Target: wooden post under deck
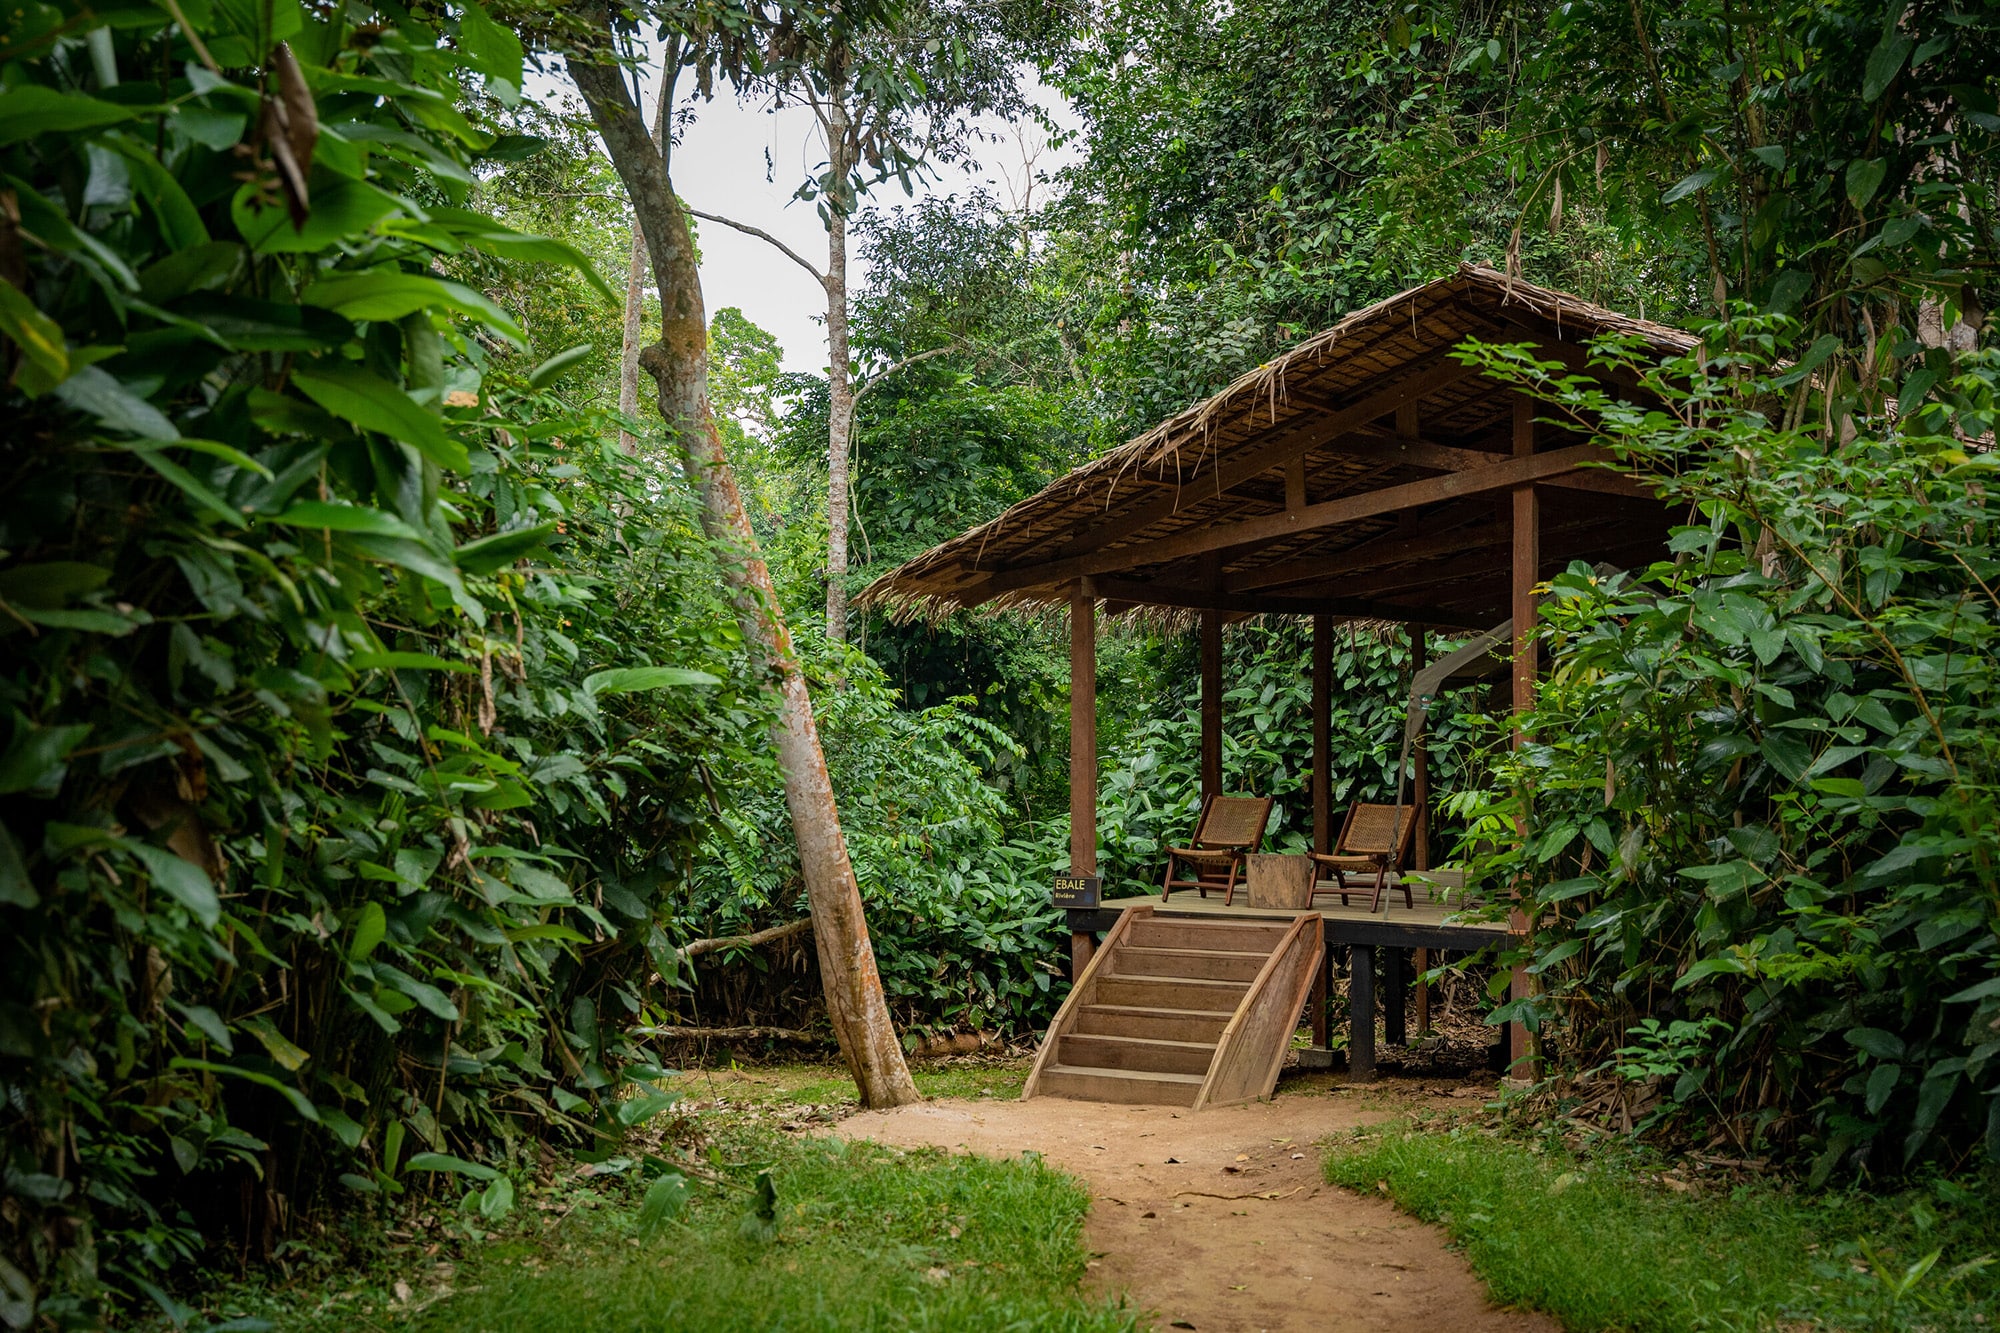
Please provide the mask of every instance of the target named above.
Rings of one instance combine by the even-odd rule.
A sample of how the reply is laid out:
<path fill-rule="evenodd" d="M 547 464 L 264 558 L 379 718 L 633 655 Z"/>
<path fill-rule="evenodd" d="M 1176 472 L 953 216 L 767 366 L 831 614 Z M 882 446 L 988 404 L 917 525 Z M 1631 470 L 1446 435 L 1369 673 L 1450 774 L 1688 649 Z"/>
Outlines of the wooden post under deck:
<path fill-rule="evenodd" d="M 1312 619 L 1311 663 L 1312 717 L 1312 835 L 1314 851 L 1321 853 L 1330 852 L 1333 837 L 1331 798 L 1331 688 L 1332 616 L 1317 612 Z"/>
<path fill-rule="evenodd" d="M 1415 869 L 1422 871 L 1430 869 L 1429 844 L 1429 784 L 1427 739 L 1429 718 L 1425 730 L 1416 737 L 1413 747 L 1413 817 L 1416 821 L 1413 845 Z M 1420 1038 L 1429 1035 L 1431 1028 L 1429 987 L 1420 977 L 1430 966 L 1429 949 L 1413 950 L 1413 970 L 1418 977 L 1415 989 L 1416 1032 Z M 1426 627 L 1419 623 L 1408 626 L 1411 643 L 1412 677 L 1427 666 Z"/>
<path fill-rule="evenodd" d="M 1311 621 L 1312 849 L 1323 854 L 1330 850 L 1332 837 L 1330 749 L 1332 616 L 1316 612 Z M 1329 1049 L 1330 1027 L 1328 1003 L 1333 964 L 1333 949 L 1326 948 L 1310 997 L 1313 1048 L 1323 1052 Z"/>
<path fill-rule="evenodd" d="M 1200 622 L 1200 747 L 1200 788 L 1204 809 L 1222 790 L 1222 681 L 1221 612 L 1212 609 L 1202 611 Z"/>
<path fill-rule="evenodd" d="M 1070 606 L 1070 762 L 1071 874 L 1094 875 L 1097 871 L 1097 789 L 1098 781 L 1096 689 L 1095 598 L 1086 581 L 1072 592 Z M 1071 932 L 1072 981 L 1081 976 L 1095 949 L 1095 936 L 1089 932 Z"/>
<path fill-rule="evenodd" d="M 1533 708 L 1536 696 L 1539 652 L 1534 637 L 1537 609 L 1533 590 L 1539 576 L 1539 504 L 1533 484 L 1515 487 L 1512 493 L 1512 549 L 1511 594 L 1513 634 L 1512 702 L 1517 718 Z M 1513 454 L 1518 458 L 1534 454 L 1536 433 L 1533 401 L 1522 395 L 1513 399 Z M 1517 1076 L 1533 1078 L 1538 1049 L 1524 1025 L 1515 1024 L 1510 1045 L 1517 1061 L 1527 1058 L 1528 1068 L 1509 1070 Z M 1511 982 L 1511 998 L 1518 999 L 1528 995 L 1531 981 L 1524 964 L 1515 966 Z M 1510 915 L 1510 930 L 1525 935 L 1529 926 L 1528 916 L 1517 903 Z M 1518 724 L 1513 737 L 1517 747 L 1528 737 Z M 1518 831 L 1525 837 L 1528 831 L 1525 826 Z"/>
<path fill-rule="evenodd" d="M 1351 1081 L 1372 1082 L 1376 1077 L 1374 969 L 1374 948 L 1356 944 L 1349 950 L 1349 1076 Z"/>

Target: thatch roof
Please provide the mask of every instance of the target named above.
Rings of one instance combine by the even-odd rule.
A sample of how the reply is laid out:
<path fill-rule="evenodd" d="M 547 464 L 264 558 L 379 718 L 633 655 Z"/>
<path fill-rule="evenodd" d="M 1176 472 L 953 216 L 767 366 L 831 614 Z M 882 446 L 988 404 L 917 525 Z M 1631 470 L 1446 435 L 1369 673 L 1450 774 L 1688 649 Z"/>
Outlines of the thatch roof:
<path fill-rule="evenodd" d="M 874 582 L 859 597 L 904 619 L 977 606 L 1044 606 L 1064 601 L 1081 585 L 1113 608 L 1211 606 L 1240 613 L 1325 611 L 1346 617 L 1479 621 L 1500 595 L 1476 553 L 1492 548 L 1492 474 L 1483 465 L 1512 459 L 1513 393 L 1463 367 L 1448 352 L 1466 340 L 1528 342 L 1584 371 L 1583 343 L 1607 334 L 1634 334 L 1660 359 L 1687 353 L 1698 341 L 1683 331 L 1630 317 L 1484 268 L 1466 267 L 1358 312 L 1130 442 L 1067 475 L 994 519 L 919 556 Z M 1549 559 L 1599 558 L 1664 532 L 1664 516 L 1648 492 L 1615 474 L 1557 465 L 1580 454 L 1575 440 L 1543 426 L 1532 480 L 1550 496 L 1544 520 Z M 1457 499 L 1452 474 L 1473 478 Z"/>

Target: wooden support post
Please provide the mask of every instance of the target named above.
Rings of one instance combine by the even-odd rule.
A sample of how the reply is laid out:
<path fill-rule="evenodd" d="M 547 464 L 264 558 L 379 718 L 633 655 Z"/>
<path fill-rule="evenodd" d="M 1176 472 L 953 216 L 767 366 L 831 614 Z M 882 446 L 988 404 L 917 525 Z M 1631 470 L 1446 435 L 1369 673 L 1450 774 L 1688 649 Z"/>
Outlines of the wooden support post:
<path fill-rule="evenodd" d="M 1382 950 L 1382 993 L 1384 1040 L 1390 1047 L 1401 1047 L 1407 1044 L 1407 989 L 1408 971 L 1405 950 L 1388 946 Z"/>
<path fill-rule="evenodd" d="M 1349 950 L 1349 1073 L 1351 1082 L 1372 1082 L 1376 1079 L 1374 956 L 1372 948 L 1357 944 Z"/>
<path fill-rule="evenodd" d="M 1222 678 L 1221 613 L 1215 609 L 1201 612 L 1200 632 L 1201 711 L 1200 716 L 1200 788 L 1204 806 L 1222 792 Z"/>
<path fill-rule="evenodd" d="M 1313 615 L 1311 648 L 1312 768 L 1312 841 L 1315 852 L 1330 852 L 1333 838 L 1331 800 L 1331 682 L 1332 616 L 1321 613 Z"/>
<path fill-rule="evenodd" d="M 1513 636 L 1512 702 L 1517 721 L 1513 742 L 1517 747 L 1529 739 L 1519 719 L 1535 706 L 1539 654 L 1534 635 L 1537 612 L 1534 590 L 1539 572 L 1539 505 L 1534 485 L 1526 484 L 1512 489 L 1512 550 L 1511 593 Z M 1528 457 L 1535 452 L 1536 431 L 1533 400 L 1517 395 L 1513 403 L 1513 452 L 1516 458 Z M 1536 1052 L 1525 1026 L 1517 1024 L 1509 1042 L 1514 1059 L 1531 1061 L 1527 1069 L 1511 1071 L 1520 1076 L 1533 1077 Z M 1531 980 L 1524 965 L 1516 965 L 1511 980 L 1511 997 L 1519 1000 L 1530 993 Z M 1510 930 L 1524 936 L 1532 924 L 1518 902 L 1520 886 L 1515 885 L 1516 904 L 1510 914 Z M 1529 831 L 1525 823 L 1517 832 L 1525 838 Z"/>
<path fill-rule="evenodd" d="M 1416 737 L 1413 747 L 1413 816 L 1416 822 L 1413 844 L 1415 868 L 1421 872 L 1430 868 L 1430 828 L 1427 720 L 1425 730 Z M 1412 967 L 1417 976 L 1415 999 L 1417 1035 L 1421 1038 L 1429 1035 L 1431 1026 L 1429 986 L 1421 977 L 1430 967 L 1429 949 L 1413 950 Z M 1413 678 L 1427 666 L 1426 626 L 1412 623 L 1409 628 Z"/>
<path fill-rule="evenodd" d="M 1096 688 L 1095 596 L 1086 580 L 1072 592 L 1070 607 L 1070 764 L 1071 874 L 1094 875 L 1097 871 L 1097 788 L 1098 782 Z M 1072 980 L 1081 976 L 1095 949 L 1095 936 L 1089 932 L 1071 932 Z"/>
<path fill-rule="evenodd" d="M 1312 1047 L 1315 1051 L 1326 1052 L 1330 1042 L 1330 1025 L 1328 1008 L 1334 964 L 1333 944 L 1329 943 L 1324 947 L 1309 1001 L 1312 1023 Z"/>

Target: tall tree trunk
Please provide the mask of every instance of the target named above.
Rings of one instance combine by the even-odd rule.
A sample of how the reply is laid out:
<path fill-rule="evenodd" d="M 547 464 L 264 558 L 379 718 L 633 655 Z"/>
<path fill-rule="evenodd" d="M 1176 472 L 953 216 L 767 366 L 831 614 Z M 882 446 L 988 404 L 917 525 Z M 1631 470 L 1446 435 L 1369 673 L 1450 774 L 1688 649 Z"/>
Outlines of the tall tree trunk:
<path fill-rule="evenodd" d="M 623 314 L 618 411 L 627 419 L 636 419 L 638 411 L 639 358 L 642 340 L 645 282 L 648 272 L 646 244 L 641 227 L 635 215 L 631 230 L 629 267 Z M 678 43 L 672 43 L 662 65 L 662 79 L 653 132 L 654 150 L 664 156 L 667 121 L 679 67 Z M 638 441 L 630 432 L 620 429 L 620 445 L 627 455 L 636 454 Z"/>
<path fill-rule="evenodd" d="M 829 94 L 825 127 L 829 148 L 829 176 L 836 184 L 828 193 L 828 266 L 826 274 L 829 387 L 827 634 L 832 641 L 846 641 L 848 608 L 845 578 L 848 567 L 848 535 L 850 508 L 849 462 L 854 396 L 851 379 L 847 287 L 847 236 L 846 185 L 854 161 L 850 143 L 851 125 L 842 87 L 837 81 Z"/>
<path fill-rule="evenodd" d="M 636 419 L 638 408 L 639 359 L 642 334 L 644 286 L 648 270 L 645 240 L 635 219 L 632 230 L 628 276 L 623 315 L 618 411 L 626 419 Z M 636 454 L 638 442 L 637 437 L 621 428 L 619 445 L 627 455 Z"/>
<path fill-rule="evenodd" d="M 565 58 L 570 76 L 588 105 L 644 235 L 662 299 L 662 339 L 642 350 L 639 363 L 656 382 L 659 409 L 680 450 L 684 470 L 700 497 L 704 529 L 717 551 L 743 636 L 757 667 L 778 683 L 779 715 L 771 727 L 807 891 L 829 1017 L 865 1105 L 881 1108 L 919 1100 L 889 1017 L 861 901 L 843 837 L 805 682 L 718 432 L 707 393 L 707 335 L 704 305 L 688 221 L 618 66 L 578 53 Z M 608 37 L 608 23 L 601 8 L 591 18 Z"/>

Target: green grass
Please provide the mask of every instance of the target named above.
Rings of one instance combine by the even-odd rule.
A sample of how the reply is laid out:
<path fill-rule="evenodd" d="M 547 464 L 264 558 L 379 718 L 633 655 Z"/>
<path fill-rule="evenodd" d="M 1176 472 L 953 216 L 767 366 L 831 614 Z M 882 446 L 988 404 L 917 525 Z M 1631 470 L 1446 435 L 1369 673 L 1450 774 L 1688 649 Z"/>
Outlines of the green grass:
<path fill-rule="evenodd" d="M 1702 1184 L 1685 1193 L 1658 1183 L 1659 1164 L 1617 1152 L 1581 1160 L 1560 1146 L 1499 1139 L 1475 1127 L 1435 1131 L 1392 1130 L 1333 1146 L 1325 1162 L 1328 1180 L 1355 1190 L 1385 1191 L 1403 1210 L 1445 1227 L 1500 1302 L 1549 1312 L 1573 1330 L 1679 1333 L 1694 1329 L 1976 1330 L 2000 1323 L 2000 1179 L 1941 1180 L 1893 1195 L 1799 1192 L 1778 1183 Z"/>
<path fill-rule="evenodd" d="M 689 1071 L 673 1084 L 677 1090 L 696 1097 L 724 1094 L 737 1101 L 831 1106 L 845 1110 L 858 1108 L 858 1094 L 852 1078 L 839 1066 L 822 1063 L 762 1065 L 727 1071 Z M 1027 1059 L 988 1064 L 912 1062 L 913 1079 L 925 1097 L 938 1098 L 1009 1100 L 1018 1097 L 1031 1064 Z"/>
<path fill-rule="evenodd" d="M 639 1220 L 646 1183 L 638 1174 L 582 1177 L 575 1162 L 564 1162 L 540 1184 L 523 1187 L 514 1214 L 492 1226 L 443 1197 L 431 1208 L 405 1207 L 384 1230 L 393 1240 L 360 1269 L 352 1252 L 310 1278 L 279 1284 L 265 1278 L 202 1302 L 209 1318 L 260 1317 L 288 1333 L 381 1330 L 440 1333 L 559 1329 L 567 1333 L 736 1330 L 1007 1329 L 1125 1333 L 1138 1327 L 1135 1311 L 1079 1293 L 1086 1260 L 1081 1231 L 1089 1196 L 1077 1181 L 1030 1156 L 1005 1161 L 774 1133 L 753 1114 L 704 1113 L 706 1131 L 693 1194 L 679 1217 L 649 1230 Z M 766 1239 L 743 1226 L 754 1205 L 756 1175 L 768 1168 L 776 1188 L 776 1231 Z M 783 1087 L 761 1085 L 773 1105 L 814 1090 L 789 1079 Z"/>
<path fill-rule="evenodd" d="M 977 1329 L 1123 1330 L 1133 1327 L 1132 1315 L 1075 1296 L 1086 1257 L 1079 1238 L 1087 1197 L 1076 1183 L 1033 1160 L 1002 1162 L 929 1153 L 898 1155 L 871 1145 L 824 1140 L 782 1146 L 773 1170 L 778 1196 L 776 1240 L 747 1239 L 738 1231 L 748 1197 L 714 1193 L 697 1204 L 690 1218 L 649 1238 L 637 1235 L 636 1210 L 598 1219 L 597 1234 L 568 1254 L 550 1255 L 537 1271 L 497 1274 L 479 1290 L 438 1304 L 414 1326 L 428 1333 L 494 1329 L 657 1330 Z"/>

